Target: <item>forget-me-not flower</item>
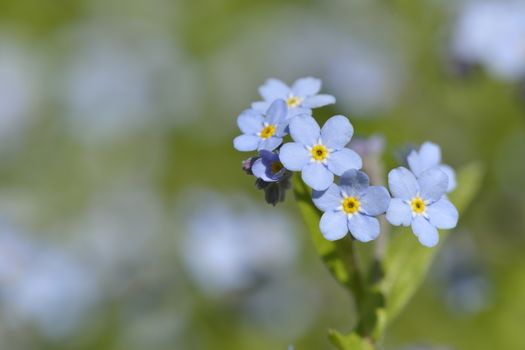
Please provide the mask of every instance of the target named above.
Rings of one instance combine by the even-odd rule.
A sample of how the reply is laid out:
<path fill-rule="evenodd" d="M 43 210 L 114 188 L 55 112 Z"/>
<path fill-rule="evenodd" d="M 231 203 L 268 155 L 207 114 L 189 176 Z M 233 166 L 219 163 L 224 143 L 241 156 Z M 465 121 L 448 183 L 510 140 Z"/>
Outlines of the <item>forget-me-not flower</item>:
<path fill-rule="evenodd" d="M 260 94 L 264 101 L 254 102 L 251 107 L 259 111 L 265 111 L 271 103 L 277 99 L 283 99 L 286 103 L 288 107 L 288 118 L 301 114 L 307 113 L 311 113 L 311 109 L 320 107 L 335 103 L 335 99 L 332 95 L 318 94 L 321 88 L 321 80 L 311 77 L 307 77 L 296 80 L 291 87 L 277 79 L 268 79 L 259 89 Z"/>
<path fill-rule="evenodd" d="M 351 139 L 353 132 L 353 127 L 347 118 L 341 115 L 334 116 L 327 120 L 322 129 L 318 125 L 314 118 L 308 115 L 301 115 L 293 118 L 289 126 L 291 136 L 295 142 L 287 143 L 282 146 L 279 157 L 283 165 L 288 169 L 294 171 L 302 171 L 302 178 L 304 182 L 315 190 L 322 191 L 326 189 L 333 183 L 334 175 L 340 176 L 349 169 L 361 169 L 362 161 L 357 153 L 345 147 Z"/>
<path fill-rule="evenodd" d="M 379 186 L 369 186 L 369 178 L 364 172 L 353 169 L 344 173 L 340 179 L 340 185 L 332 184 L 329 188 L 324 191 L 313 191 L 313 201 L 317 208 L 324 212 L 321 218 L 320 225 L 320 229 L 325 238 L 329 240 L 336 240 L 345 236 L 349 230 L 354 238 L 362 242 L 367 242 L 377 238 L 380 232 L 380 226 L 379 221 L 374 217 L 386 213 L 390 200 L 390 196 L 386 188 Z"/>
<path fill-rule="evenodd" d="M 458 211 L 450 201 L 444 196 L 448 185 L 448 177 L 443 171 L 436 167 L 423 171 L 418 178 L 410 171 L 402 166 L 390 171 L 388 177 L 390 190 L 393 196 L 386 214 L 387 220 L 393 225 L 412 226 L 412 230 L 422 244 L 429 247 L 435 246 L 439 240 L 438 229 L 451 229 L 456 226 L 458 219 Z"/>
<path fill-rule="evenodd" d="M 286 120 L 287 108 L 284 100 L 278 99 L 272 103 L 268 109 L 264 114 L 253 109 L 248 109 L 241 113 L 237 120 L 238 127 L 243 133 L 243 135 L 237 136 L 234 140 L 234 145 L 235 149 L 242 151 L 267 150 L 271 151 L 278 147 L 282 142 L 283 137 L 286 135 L 286 130 L 288 123 Z"/>
<path fill-rule="evenodd" d="M 253 174 L 258 178 L 266 182 L 275 182 L 279 180 L 284 174 L 286 170 L 280 160 L 278 154 L 265 150 L 261 150 L 259 153 L 260 157 L 253 164 L 251 169 Z"/>
<path fill-rule="evenodd" d="M 441 151 L 439 146 L 430 142 L 424 142 L 418 151 L 414 150 L 408 155 L 407 160 L 410 170 L 418 177 L 426 170 L 435 167 L 439 167 L 448 177 L 448 184 L 446 192 L 450 192 L 454 190 L 457 184 L 456 180 L 455 171 L 449 166 L 441 163 Z"/>

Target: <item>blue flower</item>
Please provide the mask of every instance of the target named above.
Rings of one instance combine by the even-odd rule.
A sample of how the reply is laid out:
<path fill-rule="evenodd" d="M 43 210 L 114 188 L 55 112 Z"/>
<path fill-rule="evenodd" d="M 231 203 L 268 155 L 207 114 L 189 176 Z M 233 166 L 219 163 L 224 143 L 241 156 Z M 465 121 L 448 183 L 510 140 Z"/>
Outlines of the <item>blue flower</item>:
<path fill-rule="evenodd" d="M 458 213 L 456 208 L 444 195 L 448 185 L 448 175 L 436 167 L 423 171 L 418 178 L 410 171 L 402 166 L 391 171 L 388 176 L 390 190 L 393 196 L 386 214 L 387 220 L 393 225 L 412 226 L 412 230 L 422 244 L 429 247 L 435 246 L 439 240 L 438 229 L 451 229 L 456 226 L 458 219 Z"/>
<path fill-rule="evenodd" d="M 324 212 L 321 218 L 320 225 L 320 229 L 325 238 L 329 240 L 336 240 L 345 236 L 349 230 L 354 238 L 362 242 L 367 242 L 377 238 L 380 232 L 380 226 L 379 221 L 374 217 L 383 214 L 387 210 L 390 200 L 390 196 L 386 188 L 379 186 L 369 186 L 369 178 L 364 172 L 353 169 L 344 173 L 340 179 L 340 186 L 333 184 L 324 191 L 313 191 L 313 201 L 317 208 Z"/>
<path fill-rule="evenodd" d="M 287 169 L 294 171 L 302 171 L 302 178 L 304 182 L 315 190 L 322 191 L 326 189 L 333 183 L 334 175 L 340 176 L 349 169 L 361 169 L 362 161 L 357 153 L 345 147 L 353 135 L 353 127 L 347 118 L 340 115 L 330 118 L 321 129 L 315 120 L 310 115 L 300 115 L 292 119 L 289 126 L 291 136 L 295 142 L 284 144 L 280 151 L 280 160 Z"/>
<path fill-rule="evenodd" d="M 265 150 L 261 150 L 259 153 L 260 157 L 253 164 L 251 169 L 253 174 L 258 178 L 266 182 L 275 182 L 279 180 L 285 173 L 286 169 L 281 162 L 278 154 Z"/>
<path fill-rule="evenodd" d="M 234 140 L 234 145 L 235 149 L 242 151 L 267 150 L 272 151 L 282 143 L 282 139 L 286 134 L 287 123 L 286 119 L 287 109 L 285 101 L 279 99 L 273 102 L 266 112 L 263 114 L 253 109 L 246 110 L 240 114 L 237 120 L 238 127 L 243 133 L 243 135 L 237 136 Z"/>
<path fill-rule="evenodd" d="M 254 102 L 252 108 L 259 111 L 265 111 L 272 102 L 277 99 L 282 99 L 287 102 L 288 109 L 288 118 L 304 113 L 311 114 L 311 109 L 320 107 L 335 103 L 335 99 L 332 95 L 318 94 L 321 88 L 321 80 L 311 77 L 307 77 L 296 80 L 291 87 L 277 79 L 268 79 L 259 89 L 260 94 L 264 101 Z"/>
<path fill-rule="evenodd" d="M 439 167 L 448 177 L 448 184 L 446 192 L 450 192 L 454 190 L 457 184 L 454 170 L 448 165 L 441 164 L 441 151 L 439 146 L 430 142 L 425 142 L 420 146 L 419 152 L 414 150 L 408 155 L 407 160 L 410 170 L 418 177 L 426 170 L 435 167 Z"/>

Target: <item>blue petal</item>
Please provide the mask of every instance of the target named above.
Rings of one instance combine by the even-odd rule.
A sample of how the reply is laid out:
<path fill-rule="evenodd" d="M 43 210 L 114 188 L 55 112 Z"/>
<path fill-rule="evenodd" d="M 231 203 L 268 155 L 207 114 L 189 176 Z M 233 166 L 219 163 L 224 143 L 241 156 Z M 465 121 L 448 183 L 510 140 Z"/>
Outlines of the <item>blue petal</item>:
<path fill-rule="evenodd" d="M 278 124 L 282 123 L 285 119 L 287 115 L 287 106 L 285 101 L 281 99 L 276 99 L 270 106 L 267 112 L 266 113 L 266 121 L 271 124 Z"/>
<path fill-rule="evenodd" d="M 407 162 L 411 171 L 417 176 L 419 176 L 424 169 L 423 169 L 421 161 L 419 155 L 415 150 L 411 151 L 407 158 Z"/>
<path fill-rule="evenodd" d="M 320 229 L 324 237 L 328 240 L 332 241 L 337 240 L 342 238 L 346 235 L 348 231 L 347 224 L 347 216 L 341 211 L 328 211 L 323 214 L 320 221 Z"/>
<path fill-rule="evenodd" d="M 322 191 L 328 188 L 333 182 L 334 176 L 324 165 L 320 163 L 314 162 L 306 165 L 302 170 L 302 178 L 305 183 L 313 189 L 318 191 Z"/>
<path fill-rule="evenodd" d="M 243 133 L 248 134 L 256 134 L 262 130 L 263 126 L 264 118 L 260 113 L 252 109 L 247 109 L 241 113 L 237 119 L 237 123 L 239 128 Z"/>
<path fill-rule="evenodd" d="M 353 128 L 349 120 L 345 117 L 341 115 L 336 115 L 327 120 L 321 130 L 321 137 L 323 144 L 330 148 L 335 150 L 339 150 L 346 146 L 350 141 L 352 137 L 353 133 Z"/>
<path fill-rule="evenodd" d="M 324 212 L 334 210 L 340 206 L 341 206 L 342 197 L 340 188 L 336 184 L 332 184 L 324 191 L 313 191 L 312 196 L 312 200 L 317 208 Z"/>
<path fill-rule="evenodd" d="M 439 165 L 441 161 L 441 151 L 439 146 L 430 142 L 426 142 L 421 145 L 419 152 L 419 155 L 422 167 L 421 172 L 431 168 Z"/>
<path fill-rule="evenodd" d="M 239 135 L 241 136 L 237 136 L 234 140 L 234 148 L 238 150 L 239 151 L 253 151 L 257 149 L 260 141 L 261 141 L 260 137 L 253 135 Z"/>
<path fill-rule="evenodd" d="M 343 192 L 348 196 L 356 196 L 360 197 L 363 193 L 364 194 L 369 185 L 369 178 L 367 174 L 363 172 L 354 169 L 350 169 L 343 174 L 340 179 L 340 186 Z"/>
<path fill-rule="evenodd" d="M 432 247 L 436 245 L 439 241 L 439 237 L 437 229 L 427 220 L 421 216 L 416 216 L 412 222 L 412 229 L 414 233 L 418 238 L 419 242 L 423 245 L 428 247 Z"/>
<path fill-rule="evenodd" d="M 356 214 L 348 219 L 348 227 L 353 237 L 362 242 L 368 242 L 378 237 L 380 232 L 380 228 L 379 221 L 375 218 L 368 216 L 360 214 Z"/>
<path fill-rule="evenodd" d="M 259 145 L 258 150 L 266 150 L 271 151 L 278 147 L 282 143 L 283 139 L 280 137 L 270 137 L 270 138 L 263 140 L 261 140 Z"/>
<path fill-rule="evenodd" d="M 334 104 L 336 101 L 334 96 L 322 94 L 321 95 L 317 95 L 310 97 L 304 98 L 306 99 L 302 101 L 301 105 L 308 108 L 315 108 L 322 107 L 327 105 Z"/>
<path fill-rule="evenodd" d="M 387 208 L 386 218 L 389 223 L 395 226 L 409 226 L 412 221 L 412 215 L 411 211 L 410 206 L 401 199 L 397 198 L 392 198 L 390 201 L 388 209 Z"/>
<path fill-rule="evenodd" d="M 458 212 L 454 205 L 448 200 L 443 198 L 438 201 L 428 206 L 426 211 L 428 215 L 430 223 L 436 227 L 442 229 L 451 229 L 456 227 L 458 219 Z"/>
<path fill-rule="evenodd" d="M 420 189 L 420 196 L 425 200 L 429 200 L 432 202 L 438 201 L 446 192 L 448 185 L 448 176 L 442 171 L 439 168 L 435 167 L 425 171 L 419 176 L 418 181 Z"/>
<path fill-rule="evenodd" d="M 302 78 L 295 81 L 292 87 L 292 92 L 294 96 L 303 97 L 312 96 L 316 94 L 320 91 L 321 87 L 321 80 L 311 77 L 305 77 L 307 78 Z"/>
<path fill-rule="evenodd" d="M 266 101 L 256 101 L 258 102 L 254 102 L 251 104 L 251 108 L 261 113 L 262 114 L 266 113 L 270 105 L 270 103 Z"/>
<path fill-rule="evenodd" d="M 403 167 L 399 167 L 390 171 L 388 175 L 388 179 L 390 190 L 394 198 L 395 197 L 405 199 L 410 199 L 416 196 L 419 190 L 419 186 L 414 174 L 407 169 Z"/>
<path fill-rule="evenodd" d="M 351 169 L 360 169 L 362 166 L 362 161 L 360 156 L 355 152 L 347 148 L 343 148 L 343 149 L 332 152 L 327 160 L 327 165 L 329 170 L 333 172 L 335 175 L 340 176 L 347 171 Z"/>
<path fill-rule="evenodd" d="M 456 188 L 457 184 L 456 175 L 454 169 L 447 165 L 442 165 L 438 168 L 447 174 L 448 180 L 447 193 L 451 192 L 452 191 Z"/>
<path fill-rule="evenodd" d="M 288 123 L 286 120 L 286 119 L 278 124 L 277 125 L 275 131 L 274 136 L 279 137 L 283 137 L 287 135 L 288 133 Z"/>
<path fill-rule="evenodd" d="M 312 146 L 317 144 L 320 134 L 320 127 L 312 116 L 306 115 L 300 115 L 291 119 L 289 127 L 291 136 L 292 136 L 293 140 L 307 146 Z"/>
<path fill-rule="evenodd" d="M 259 150 L 259 155 L 263 160 L 266 164 L 270 164 L 276 161 L 279 161 L 279 157 L 278 154 L 275 153 L 270 151 L 265 150 L 261 150 L 260 152 Z"/>
<path fill-rule="evenodd" d="M 255 176 L 267 182 L 272 182 L 276 181 L 276 179 L 269 176 L 268 171 L 268 167 L 264 164 L 262 159 L 261 158 L 256 160 L 253 164 L 251 169 L 254 175 Z"/>
<path fill-rule="evenodd" d="M 308 115 L 312 115 L 312 110 L 308 108 L 298 107 L 288 108 L 287 120 L 288 118 L 289 120 L 296 116 L 305 114 Z"/>
<path fill-rule="evenodd" d="M 374 216 L 380 215 L 386 212 L 389 206 L 390 200 L 390 196 L 388 192 L 385 187 L 379 186 L 371 186 L 366 189 L 365 194 L 359 199 L 361 207 L 367 215 Z"/>
<path fill-rule="evenodd" d="M 288 169 L 294 171 L 299 171 L 303 169 L 307 164 L 311 157 L 310 153 L 306 149 L 303 145 L 294 142 L 292 143 L 287 143 L 282 146 L 280 150 L 279 157 L 283 165 Z"/>
<path fill-rule="evenodd" d="M 280 80 L 271 78 L 266 81 L 260 88 L 259 86 L 259 92 L 263 99 L 267 101 L 272 102 L 276 99 L 280 98 L 282 99 L 286 99 L 290 92 L 290 88 Z"/>

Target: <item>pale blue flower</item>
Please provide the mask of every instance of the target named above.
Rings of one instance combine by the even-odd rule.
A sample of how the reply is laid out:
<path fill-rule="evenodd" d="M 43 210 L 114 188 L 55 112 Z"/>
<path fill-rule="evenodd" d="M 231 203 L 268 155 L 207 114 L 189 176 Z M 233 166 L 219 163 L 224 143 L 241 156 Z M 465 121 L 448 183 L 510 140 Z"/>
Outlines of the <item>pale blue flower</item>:
<path fill-rule="evenodd" d="M 243 133 L 243 135 L 237 136 L 234 140 L 234 148 L 241 151 L 267 150 L 271 151 L 278 147 L 282 142 L 283 137 L 286 135 L 286 130 L 288 123 L 286 120 L 287 108 L 284 100 L 278 99 L 273 102 L 264 114 L 253 109 L 248 109 L 241 113 L 237 120 L 238 127 Z"/>
<path fill-rule="evenodd" d="M 310 114 L 312 108 L 316 108 L 336 103 L 334 96 L 323 94 L 318 94 L 321 88 L 321 80 L 311 77 L 307 77 L 296 80 L 291 87 L 277 79 L 269 79 L 259 88 L 259 92 L 264 101 L 254 102 L 251 107 L 259 111 L 265 111 L 271 103 L 277 99 L 283 99 L 286 103 L 288 107 L 288 119 L 297 115 L 306 113 Z"/>
<path fill-rule="evenodd" d="M 283 165 L 288 169 L 294 171 L 302 171 L 302 178 L 304 182 L 315 190 L 322 191 L 326 189 L 333 183 L 334 175 L 340 176 L 349 169 L 361 169 L 362 161 L 357 153 L 345 147 L 353 135 L 353 127 L 347 118 L 341 115 L 334 116 L 327 120 L 322 129 L 318 125 L 314 118 L 308 115 L 300 115 L 292 119 L 289 126 L 291 136 L 295 142 L 287 143 L 282 146 L 279 157 Z"/>
<path fill-rule="evenodd" d="M 457 185 L 455 171 L 448 165 L 441 164 L 441 151 L 439 146 L 430 142 L 424 142 L 418 151 L 414 150 L 408 155 L 407 160 L 410 170 L 418 177 L 425 171 L 434 167 L 439 167 L 448 177 L 447 193 L 453 191 Z"/>
<path fill-rule="evenodd" d="M 399 167 L 390 171 L 388 177 L 390 190 L 393 196 L 386 214 L 386 218 L 394 226 L 412 226 L 412 230 L 422 244 L 429 247 L 435 246 L 439 240 L 438 229 L 452 229 L 457 225 L 458 217 L 458 211 L 450 201 L 444 196 L 448 185 L 448 177 L 443 171 L 436 167 L 423 171 L 418 178 L 409 170 L 403 167 Z"/>
<path fill-rule="evenodd" d="M 265 150 L 261 150 L 259 153 L 260 158 L 255 161 L 251 169 L 253 174 L 258 178 L 266 182 L 275 182 L 279 180 L 285 173 L 286 169 L 281 162 L 278 154 Z"/>
<path fill-rule="evenodd" d="M 325 238 L 329 240 L 336 240 L 345 236 L 349 230 L 354 238 L 362 242 L 367 242 L 377 238 L 380 232 L 380 226 L 379 221 L 374 217 L 386 213 L 390 200 L 390 196 L 386 188 L 379 186 L 369 186 L 369 179 L 366 173 L 352 169 L 344 173 L 340 179 L 340 185 L 333 184 L 324 191 L 313 191 L 313 201 L 317 208 L 324 212 L 321 218 L 320 225 L 320 229 Z"/>

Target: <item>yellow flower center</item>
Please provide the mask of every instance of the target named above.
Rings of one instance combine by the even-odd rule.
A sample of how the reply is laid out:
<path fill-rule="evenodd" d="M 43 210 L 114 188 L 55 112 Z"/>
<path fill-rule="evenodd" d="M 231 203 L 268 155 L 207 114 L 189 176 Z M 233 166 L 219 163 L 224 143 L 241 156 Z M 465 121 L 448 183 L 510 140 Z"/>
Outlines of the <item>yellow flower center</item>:
<path fill-rule="evenodd" d="M 347 197 L 343 200 L 342 207 L 344 212 L 348 214 L 354 214 L 359 211 L 360 204 L 359 200 L 355 197 Z"/>
<path fill-rule="evenodd" d="M 412 199 L 410 205 L 411 203 L 411 208 L 413 212 L 417 214 L 421 214 L 425 212 L 426 206 L 423 200 L 418 196 Z"/>
<path fill-rule="evenodd" d="M 271 168 L 272 174 L 276 174 L 277 173 L 283 169 L 283 164 L 280 162 L 276 161 L 271 164 Z"/>
<path fill-rule="evenodd" d="M 290 96 L 287 100 L 287 106 L 291 108 L 296 107 L 300 104 L 302 100 L 298 97 L 294 96 Z"/>
<path fill-rule="evenodd" d="M 328 150 L 325 146 L 321 144 L 316 144 L 318 145 L 313 146 L 311 150 L 311 154 L 313 159 L 317 161 L 321 161 L 325 160 L 328 156 L 329 154 Z"/>
<path fill-rule="evenodd" d="M 274 135 L 274 134 L 276 130 L 275 125 L 270 124 L 265 126 L 264 127 L 260 133 L 260 137 L 263 139 L 267 139 Z"/>

